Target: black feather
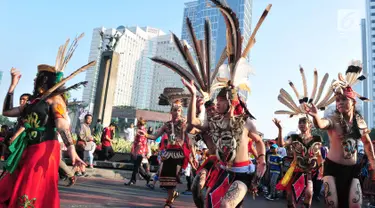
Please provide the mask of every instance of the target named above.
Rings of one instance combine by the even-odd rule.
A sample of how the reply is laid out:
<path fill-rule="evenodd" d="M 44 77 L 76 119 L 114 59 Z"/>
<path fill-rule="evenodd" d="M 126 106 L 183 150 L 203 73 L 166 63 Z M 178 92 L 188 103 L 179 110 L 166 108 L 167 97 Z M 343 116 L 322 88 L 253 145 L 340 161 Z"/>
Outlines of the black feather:
<path fill-rule="evenodd" d="M 200 80 L 200 76 L 198 72 L 194 63 L 191 63 L 191 61 L 189 61 L 188 55 L 186 53 L 184 47 L 181 43 L 177 36 L 173 33 L 172 32 L 173 39 L 176 46 L 180 52 L 187 65 L 189 68 L 193 73 L 196 78 L 195 81 L 200 81 L 197 83 L 201 86 L 203 86 L 203 82 Z M 198 87 L 199 90 L 202 87 Z"/>
<path fill-rule="evenodd" d="M 363 101 L 371 101 L 366 97 L 360 96 L 359 99 Z"/>
<path fill-rule="evenodd" d="M 211 52 L 211 26 L 210 22 L 208 18 L 206 18 L 205 23 L 205 50 L 206 60 L 205 58 L 206 64 L 206 68 L 205 66 L 206 71 L 205 73 L 204 70 L 200 70 L 204 72 L 203 74 L 203 78 L 206 85 L 206 91 L 209 91 L 211 86 L 210 87 L 211 63 L 211 58 L 210 60 Z"/>
<path fill-rule="evenodd" d="M 154 57 L 150 59 L 155 62 L 163 65 L 169 68 L 173 71 L 180 75 L 181 77 L 190 82 L 192 80 L 196 81 L 194 83 L 197 89 L 201 88 L 197 82 L 197 81 L 191 73 L 186 70 L 181 66 L 175 63 L 160 57 Z"/>
<path fill-rule="evenodd" d="M 193 44 L 193 48 L 195 51 L 195 52 L 198 62 L 201 71 L 201 73 L 203 69 L 204 71 L 204 64 L 203 57 L 204 59 L 203 51 L 204 49 L 200 47 L 200 44 L 199 44 L 191 22 L 189 18 L 186 18 L 186 22 L 189 34 L 190 34 L 190 37 Z M 203 80 L 203 75 L 202 78 Z"/>
<path fill-rule="evenodd" d="M 358 81 L 362 81 L 366 79 L 366 76 L 362 75 L 356 79 L 360 80 Z"/>
<path fill-rule="evenodd" d="M 350 65 L 346 71 L 346 74 L 351 73 L 360 73 L 362 69 L 361 67 L 357 66 Z"/>
<path fill-rule="evenodd" d="M 231 28 L 231 34 L 234 36 L 236 36 L 236 42 L 232 42 L 235 47 L 235 62 L 236 62 L 240 59 L 242 51 L 241 48 L 242 44 L 240 27 L 239 21 L 237 17 L 235 12 L 227 5 L 225 5 L 219 0 L 211 0 L 215 5 L 221 9 L 225 10 L 228 15 L 224 14 L 223 15 L 227 16 L 228 19 L 232 20 L 234 24 L 234 28 Z"/>

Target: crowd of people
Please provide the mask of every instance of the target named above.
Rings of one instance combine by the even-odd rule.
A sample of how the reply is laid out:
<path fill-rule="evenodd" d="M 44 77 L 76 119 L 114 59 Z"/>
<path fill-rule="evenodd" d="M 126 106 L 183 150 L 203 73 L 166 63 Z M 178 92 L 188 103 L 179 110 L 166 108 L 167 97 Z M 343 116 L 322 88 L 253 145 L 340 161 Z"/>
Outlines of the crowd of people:
<path fill-rule="evenodd" d="M 285 191 L 288 207 L 297 207 L 300 203 L 305 207 L 311 207 L 313 197 L 319 199 L 322 182 L 326 207 L 361 207 L 363 200 L 361 185 L 364 171 L 371 180 L 375 180 L 375 158 L 373 145 L 369 136 L 369 130 L 363 118 L 355 107 L 356 102 L 369 100 L 353 90 L 353 86 L 364 79 L 361 66 L 357 63 L 350 64 L 344 75 L 340 73 L 337 80 L 332 82 L 325 96 L 321 96 L 328 78 L 327 73 L 318 87 L 318 73 L 314 70 L 314 85 L 309 96 L 304 68 L 300 68 L 303 85 L 303 93 L 299 92 L 293 82 L 289 82 L 298 101 L 294 102 L 293 97 L 282 88 L 277 100 L 289 109 L 274 112 L 298 118 L 299 133 L 292 133 L 284 140 L 282 126 L 277 118 L 273 121 L 279 130 L 277 140 L 265 142 L 255 123 L 256 119 L 246 106 L 241 92 L 251 91 L 246 78 L 251 68 L 245 58 L 255 43 L 255 35 L 269 12 L 271 5 L 267 7 L 256 26 L 244 50 L 238 20 L 233 10 L 219 1 L 211 0 L 212 5 L 219 9 L 227 24 L 227 45 L 212 72 L 211 53 L 211 28 L 208 18 L 204 24 L 204 40 L 198 42 L 189 17 L 186 22 L 195 55 L 192 55 L 185 42 L 172 35 L 176 45 L 186 63 L 186 69 L 178 64 L 160 57 L 153 57 L 152 61 L 163 65 L 180 75 L 187 92 L 180 88 L 166 88 L 158 103 L 170 106 L 171 119 L 155 131 L 147 130 L 146 121 L 140 117 L 135 128 L 126 129 L 127 137 L 134 139 L 132 153 L 134 165 L 132 178 L 124 184 L 130 186 L 136 184 L 138 173 L 144 178 L 148 187 L 153 190 L 158 181 L 167 194 L 164 208 L 171 208 L 180 194 L 176 186 L 182 182 L 181 175 L 187 176 L 187 194 L 191 193 L 196 207 L 242 207 L 246 195 L 250 192 L 254 199 L 262 190 L 267 199 L 276 200 Z M 11 68 L 11 83 L 4 101 L 3 116 L 19 118 L 11 134 L 5 132 L 10 130 L 4 125 L 5 137 L 2 141 L 2 150 L 6 144 L 9 151 L 0 180 L 0 192 L 0 207 L 59 207 L 58 182 L 58 168 L 65 174 L 70 186 L 76 182 L 75 174 L 66 169 L 66 164 L 61 159 L 61 152 L 64 148 L 70 157 L 78 175 L 85 175 L 85 167 L 93 168 L 93 153 L 96 149 L 92 133 L 101 134 L 102 151 L 100 156 L 107 160 L 113 156 L 112 144 L 116 124 L 112 123 L 104 129 L 100 122 L 91 130 L 92 115 L 86 114 L 75 145 L 67 109 L 67 92 L 87 83 L 83 82 L 66 88 L 65 83 L 77 74 L 94 65 L 95 61 L 82 66 L 71 75 L 64 78 L 63 72 L 81 36 L 75 39 L 70 49 L 66 51 L 69 40 L 59 48 L 55 66 L 39 64 L 32 95 L 21 97 L 19 106 L 13 107 L 13 94 L 22 74 L 15 68 Z M 146 163 L 150 155 L 148 141 L 154 141 L 161 138 L 158 154 L 159 169 L 153 178 Z M 312 134 L 312 127 L 327 131 L 329 138 L 329 151 L 323 144 L 321 136 Z M 322 119 L 318 111 L 335 102 L 336 108 L 334 112 Z M 365 156 L 361 157 L 357 147 L 362 140 Z M 361 158 L 366 158 L 366 163 L 357 161 Z M 188 107 L 184 118 L 183 107 Z"/>

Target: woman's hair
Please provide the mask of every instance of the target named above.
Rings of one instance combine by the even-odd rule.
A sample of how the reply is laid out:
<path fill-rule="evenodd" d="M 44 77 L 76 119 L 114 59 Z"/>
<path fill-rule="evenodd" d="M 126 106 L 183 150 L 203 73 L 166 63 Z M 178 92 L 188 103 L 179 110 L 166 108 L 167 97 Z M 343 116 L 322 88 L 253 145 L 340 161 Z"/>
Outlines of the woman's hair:
<path fill-rule="evenodd" d="M 38 73 L 35 81 L 34 92 L 33 91 L 34 96 L 37 96 L 42 92 L 40 91 L 44 92 L 53 87 L 56 83 L 56 73 L 47 71 L 42 71 Z"/>

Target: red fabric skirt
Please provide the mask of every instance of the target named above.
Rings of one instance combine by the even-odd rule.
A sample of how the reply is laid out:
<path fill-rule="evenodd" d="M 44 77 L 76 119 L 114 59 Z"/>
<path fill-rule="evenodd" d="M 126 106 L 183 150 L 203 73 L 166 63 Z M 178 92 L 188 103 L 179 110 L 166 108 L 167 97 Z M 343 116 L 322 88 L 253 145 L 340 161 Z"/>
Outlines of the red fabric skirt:
<path fill-rule="evenodd" d="M 37 144 L 28 146 L 23 153 L 19 166 L 14 172 L 13 174 L 5 173 L 4 177 L 0 181 L 0 208 L 27 207 L 42 208 L 46 207 L 53 208 L 60 208 L 60 202 L 58 192 L 58 170 L 60 159 L 60 143 L 56 140 L 50 140 Z"/>

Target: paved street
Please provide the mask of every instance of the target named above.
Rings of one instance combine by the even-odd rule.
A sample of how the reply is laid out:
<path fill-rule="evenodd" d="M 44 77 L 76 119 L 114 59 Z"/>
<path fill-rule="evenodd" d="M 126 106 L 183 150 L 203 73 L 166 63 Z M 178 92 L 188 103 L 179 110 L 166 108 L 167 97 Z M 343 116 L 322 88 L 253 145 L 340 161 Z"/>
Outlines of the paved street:
<path fill-rule="evenodd" d="M 128 187 L 123 185 L 123 181 L 119 180 L 113 180 L 90 177 L 88 178 L 80 178 L 75 186 L 69 188 L 62 186 L 64 182 L 60 182 L 60 190 L 61 204 L 63 208 L 78 207 L 120 207 L 124 208 L 137 207 L 141 208 L 158 207 L 163 207 L 165 200 L 166 193 L 157 188 L 153 191 L 145 187 L 144 181 L 138 181 L 137 186 Z M 245 207 L 252 207 L 273 208 L 286 207 L 285 200 L 275 201 L 266 201 L 262 196 L 253 201 L 251 196 L 246 196 Z M 174 207 L 182 207 L 186 208 L 191 207 L 195 207 L 193 203 L 192 196 L 187 196 L 181 195 L 177 200 Z M 182 185 L 178 187 L 180 191 L 185 190 L 186 185 Z M 323 204 L 314 204 L 313 208 L 323 207 Z"/>

